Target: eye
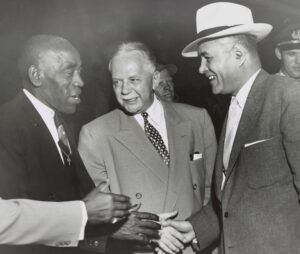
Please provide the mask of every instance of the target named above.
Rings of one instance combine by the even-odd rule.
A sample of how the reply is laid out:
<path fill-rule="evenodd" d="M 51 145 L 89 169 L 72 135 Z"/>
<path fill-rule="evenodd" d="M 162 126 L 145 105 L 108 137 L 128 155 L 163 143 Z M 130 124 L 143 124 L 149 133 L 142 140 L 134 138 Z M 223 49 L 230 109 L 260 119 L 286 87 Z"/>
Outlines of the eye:
<path fill-rule="evenodd" d="M 113 87 L 116 88 L 120 87 L 122 85 L 122 81 L 120 80 L 113 80 Z"/>
<path fill-rule="evenodd" d="M 129 78 L 130 83 L 135 84 L 139 82 L 141 80 L 139 78 L 133 77 L 131 78 Z"/>

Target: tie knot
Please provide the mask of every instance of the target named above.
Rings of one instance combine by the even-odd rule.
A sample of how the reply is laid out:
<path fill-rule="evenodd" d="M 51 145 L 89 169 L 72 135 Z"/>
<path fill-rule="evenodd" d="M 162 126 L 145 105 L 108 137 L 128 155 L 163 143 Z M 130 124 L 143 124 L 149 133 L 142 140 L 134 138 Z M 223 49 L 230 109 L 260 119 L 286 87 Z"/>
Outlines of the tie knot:
<path fill-rule="evenodd" d="M 141 113 L 141 114 L 144 119 L 144 120 L 148 120 L 147 119 L 149 115 L 147 112 L 145 112 Z"/>

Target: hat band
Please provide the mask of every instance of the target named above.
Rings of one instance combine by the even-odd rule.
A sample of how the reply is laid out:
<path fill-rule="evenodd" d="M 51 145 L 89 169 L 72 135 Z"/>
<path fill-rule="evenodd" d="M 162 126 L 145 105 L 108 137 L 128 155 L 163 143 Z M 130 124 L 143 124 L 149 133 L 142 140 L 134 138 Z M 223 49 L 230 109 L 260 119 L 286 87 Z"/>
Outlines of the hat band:
<path fill-rule="evenodd" d="M 210 35 L 221 31 L 224 30 L 237 26 L 240 26 L 240 24 L 236 25 L 230 26 L 221 26 L 217 27 L 204 30 L 200 32 L 199 32 L 197 37 L 199 38 L 208 36 Z"/>

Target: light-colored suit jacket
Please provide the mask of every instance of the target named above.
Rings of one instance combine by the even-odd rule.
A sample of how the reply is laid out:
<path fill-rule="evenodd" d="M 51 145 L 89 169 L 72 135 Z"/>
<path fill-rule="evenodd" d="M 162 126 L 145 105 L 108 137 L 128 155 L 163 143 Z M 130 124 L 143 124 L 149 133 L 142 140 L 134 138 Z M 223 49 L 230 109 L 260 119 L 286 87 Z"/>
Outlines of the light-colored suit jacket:
<path fill-rule="evenodd" d="M 300 207 L 299 203 L 300 183 L 300 82 L 276 75 L 270 75 L 262 70 L 257 77 L 249 93 L 237 131 L 230 157 L 223 191 L 221 191 L 222 173 L 222 161 L 224 145 L 225 127 L 223 129 L 220 140 L 220 145 L 218 150 L 215 171 L 215 191 L 218 201 L 219 207 L 217 207 L 218 215 L 213 211 L 211 203 L 194 216 L 189 219 L 195 230 L 200 246 L 204 247 L 220 233 L 219 220 L 221 220 L 223 229 L 221 234 L 222 244 L 221 253 L 232 254 L 264 254 L 299 253 L 300 247 Z"/>
<path fill-rule="evenodd" d="M 82 215 L 79 201 L 61 202 L 45 202 L 22 199 L 8 200 L 0 199 L 0 244 L 11 244 L 15 245 L 32 244 L 41 244 L 59 246 L 64 246 L 64 243 L 78 241 L 82 222 Z"/>
<path fill-rule="evenodd" d="M 164 112 L 166 121 L 170 159 L 170 165 L 167 167 L 133 116 L 126 115 L 123 111 L 117 109 L 103 116 L 96 119 L 83 127 L 80 134 L 79 151 L 86 167 L 96 185 L 102 182 L 106 179 L 110 179 L 110 190 L 115 193 L 121 193 L 130 196 L 132 203 L 141 203 L 140 211 L 152 212 L 157 214 L 177 210 L 179 219 L 184 219 L 201 208 L 205 198 L 207 199 L 210 193 L 210 187 L 216 151 L 216 143 L 213 124 L 206 110 L 178 103 L 163 103 Z M 198 159 L 192 160 L 193 157 Z"/>

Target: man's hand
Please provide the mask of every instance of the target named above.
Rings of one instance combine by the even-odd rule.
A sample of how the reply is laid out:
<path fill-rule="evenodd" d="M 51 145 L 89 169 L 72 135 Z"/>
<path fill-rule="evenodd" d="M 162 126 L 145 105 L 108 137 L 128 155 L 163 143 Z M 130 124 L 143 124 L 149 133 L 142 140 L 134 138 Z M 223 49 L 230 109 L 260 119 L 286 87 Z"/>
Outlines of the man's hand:
<path fill-rule="evenodd" d="M 150 240 L 159 238 L 158 230 L 162 227 L 158 222 L 159 219 L 157 215 L 149 213 L 143 212 L 132 212 L 128 218 L 124 221 L 122 221 L 117 224 L 118 228 L 112 235 L 113 238 L 121 240 L 129 240 L 136 241 L 140 244 L 148 244 Z"/>
<path fill-rule="evenodd" d="M 187 221 L 183 221 L 167 220 L 161 225 L 164 227 L 172 226 L 177 232 L 176 234 L 172 234 L 174 238 L 186 244 L 191 242 L 195 237 L 195 233 L 193 227 L 191 223 Z M 178 234 L 179 233 L 181 234 Z"/>
<path fill-rule="evenodd" d="M 131 207 L 130 202 L 130 198 L 124 195 L 119 195 L 110 193 L 106 193 L 102 192 L 100 186 L 98 186 L 88 194 L 83 200 L 85 204 L 87 210 L 88 218 L 88 222 L 93 224 L 102 223 L 108 223 L 114 220 L 118 220 L 126 218 L 129 214 L 128 210 Z"/>

